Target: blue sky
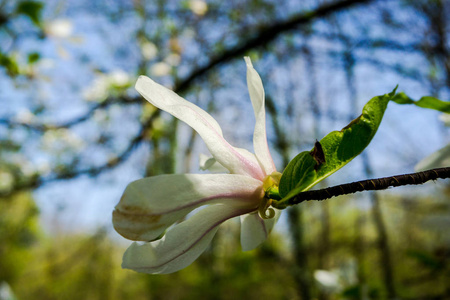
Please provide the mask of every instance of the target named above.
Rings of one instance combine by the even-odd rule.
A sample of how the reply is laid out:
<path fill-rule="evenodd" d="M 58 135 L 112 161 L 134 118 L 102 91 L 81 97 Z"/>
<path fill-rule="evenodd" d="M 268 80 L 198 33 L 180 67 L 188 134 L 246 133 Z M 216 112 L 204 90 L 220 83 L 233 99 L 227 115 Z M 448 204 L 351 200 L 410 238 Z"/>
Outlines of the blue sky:
<path fill-rule="evenodd" d="M 101 71 L 106 74 L 119 70 L 129 74 L 129 83 L 134 84 L 140 49 L 134 33 L 141 24 L 135 13 L 131 11 L 115 23 L 99 12 L 71 2 L 51 2 L 45 13 L 46 22 L 67 18 L 74 28 L 68 38 L 49 37 L 45 39 L 25 38 L 18 41 L 17 50 L 25 53 L 39 49 L 43 58 L 38 68 L 38 78 L 30 82 L 20 80 L 12 81 L 1 74 L 0 117 L 17 116 L 41 103 L 47 107 L 47 111 L 39 117 L 39 121 L 58 123 L 81 115 L 94 103 L 83 100 L 83 91 L 94 83 Z M 51 232 L 66 230 L 94 230 L 98 225 L 111 229 L 111 213 L 125 187 L 130 181 L 140 178 L 144 171 L 143 164 L 151 153 L 149 147 L 139 147 L 124 164 L 95 178 L 84 176 L 72 180 L 49 183 L 38 189 L 34 195 L 41 210 L 44 227 Z M 401 106 L 391 103 L 377 134 L 367 150 L 373 162 L 376 177 L 412 172 L 415 164 L 421 159 L 449 142 L 449 132 L 438 119 L 439 113 L 410 106 Z M 254 66 L 261 74 L 267 93 L 274 97 L 282 110 L 292 105 L 293 117 L 283 116 L 281 122 L 294 144 L 291 150 L 291 158 L 300 151 L 310 149 L 315 139 L 319 139 L 331 130 L 339 130 L 349 122 L 347 117 L 331 119 L 324 115 L 319 125 L 320 136 L 314 136 L 309 94 L 312 79 L 307 70 L 307 61 L 300 55 L 293 55 L 280 62 L 272 55 L 264 55 L 261 60 L 254 61 Z M 234 145 L 252 150 L 251 141 L 254 120 L 245 82 L 245 65 L 243 60 L 237 60 L 214 71 L 214 75 L 222 80 L 223 87 L 216 88 L 203 78 L 202 91 L 189 93 L 186 98 L 206 109 L 213 99 L 215 108 L 213 114 L 222 126 L 225 135 Z M 375 58 L 388 64 L 423 69 L 428 67 L 423 57 L 415 54 L 389 50 L 376 52 L 361 49 L 353 51 L 360 61 L 355 69 L 355 84 L 359 111 L 371 97 L 389 92 L 399 83 L 399 89 L 416 99 L 431 92 L 425 84 L 366 62 Z M 85 163 L 100 164 L 106 157 L 124 148 L 129 137 L 137 132 L 141 109 L 140 105 L 129 105 L 125 107 L 113 106 L 97 115 L 99 122 L 87 122 L 74 127 L 72 133 L 84 146 L 78 154 Z M 300 35 L 292 39 L 295 45 L 307 44 L 313 51 L 317 82 L 316 100 L 324 111 L 336 116 L 349 114 L 355 109 L 348 106 L 350 96 L 345 88 L 345 74 L 340 66 L 340 59 L 331 57 L 330 52 L 341 50 L 342 45 L 322 37 L 312 38 L 306 42 Z M 39 133 L 29 133 L 19 129 L 14 132 L 15 138 L 25 146 L 21 155 L 31 167 L 72 158 L 46 151 Z M 329 179 L 329 185 L 363 179 L 361 162 L 358 158 Z M 390 33 L 379 23 L 379 16 L 365 13 L 359 22 L 370 29 L 370 37 L 389 37 Z M 340 18 L 342 29 L 351 36 L 360 34 L 351 19 Z M 92 146 L 92 142 L 103 134 L 112 136 L 111 149 Z M 185 125 L 179 125 L 179 149 L 185 148 L 189 131 Z M 193 42 L 186 50 L 186 57 L 198 55 L 198 60 L 204 60 L 199 46 Z M 315 30 L 326 33 L 333 31 L 329 24 L 320 21 L 315 24 Z M 194 147 L 194 157 L 208 151 L 199 138 Z M 410 34 L 400 34 L 395 36 L 397 42 L 415 42 Z M 188 73 L 189 65 L 182 58 L 179 68 L 181 77 Z M 191 172 L 198 172 L 198 158 L 193 158 Z M 158 82 L 171 84 L 169 77 L 155 77 Z M 411 13 L 400 11 L 398 18 L 414 17 Z M 211 35 L 223 36 L 220 25 Z M 55 5 L 63 4 L 64 9 L 55 12 Z M 183 172 L 183 162 L 179 161 L 177 171 Z M 420 192 L 421 188 L 410 188 L 413 193 Z M 157 21 L 148 23 L 150 27 L 158 25 Z M 17 28 L 28 25 L 18 21 Z M 131 87 L 127 94 L 137 95 Z M 158 57 L 148 65 L 158 64 Z M 0 126 L 0 134 L 6 134 L 5 129 Z M 282 41 L 275 41 L 276 45 L 282 47 Z M 273 139 L 273 131 L 269 131 L 269 139 Z M 275 156 L 279 167 L 281 158 Z M 443 99 L 449 95 L 443 91 Z"/>

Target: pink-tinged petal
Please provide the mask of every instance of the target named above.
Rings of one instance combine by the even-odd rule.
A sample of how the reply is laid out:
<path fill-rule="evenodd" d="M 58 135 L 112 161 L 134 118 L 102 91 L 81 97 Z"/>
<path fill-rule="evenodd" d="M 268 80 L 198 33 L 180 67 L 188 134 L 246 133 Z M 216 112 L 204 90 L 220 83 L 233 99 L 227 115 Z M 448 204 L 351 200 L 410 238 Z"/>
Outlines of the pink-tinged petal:
<path fill-rule="evenodd" d="M 243 251 L 247 251 L 252 250 L 257 247 L 266 240 L 270 232 L 271 232 L 281 213 L 279 210 L 275 209 L 275 217 L 268 219 L 262 219 L 257 212 L 255 212 L 245 215 L 241 215 L 241 245 Z"/>
<path fill-rule="evenodd" d="M 266 176 L 277 170 L 276 169 L 268 147 L 266 131 L 265 108 L 265 96 L 262 81 L 259 75 L 253 66 L 249 57 L 244 57 L 247 67 L 247 84 L 255 115 L 256 120 L 253 138 L 254 150 L 257 157 L 265 171 Z"/>
<path fill-rule="evenodd" d="M 218 204 L 206 207 L 195 214 L 190 218 L 176 225 L 168 231 L 164 237 L 160 240 L 144 244 L 133 243 L 124 254 L 122 267 L 144 273 L 157 274 L 163 274 L 172 273 L 184 268 L 191 264 L 206 249 L 216 232 L 220 224 L 229 219 L 249 212 L 249 209 L 238 208 L 226 205 Z"/>
<path fill-rule="evenodd" d="M 128 239 L 140 241 L 149 241 L 158 238 L 168 227 L 181 219 L 194 209 L 207 204 L 222 203 L 234 208 L 256 209 L 263 195 L 262 182 L 251 177 L 234 174 L 175 174 L 150 177 L 134 181 L 128 185 L 119 203 L 113 212 L 113 225 L 117 232 Z"/>
<path fill-rule="evenodd" d="M 169 113 L 189 125 L 201 136 L 211 153 L 218 162 L 229 170 L 231 173 L 247 175 L 262 180 L 265 175 L 258 164 L 257 160 L 251 160 L 244 156 L 226 141 L 223 137 L 221 129 L 217 122 L 205 111 L 193 104 L 185 100 L 172 91 L 144 76 L 140 76 L 135 86 L 137 91 L 148 101 L 155 106 Z"/>

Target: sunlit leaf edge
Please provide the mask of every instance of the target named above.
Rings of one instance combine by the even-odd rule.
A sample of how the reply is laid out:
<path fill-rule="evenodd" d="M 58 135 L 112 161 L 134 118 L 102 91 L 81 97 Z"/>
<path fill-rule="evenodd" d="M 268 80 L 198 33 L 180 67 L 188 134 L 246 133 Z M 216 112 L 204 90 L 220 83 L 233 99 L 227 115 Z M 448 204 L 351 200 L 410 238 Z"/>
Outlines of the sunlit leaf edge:
<path fill-rule="evenodd" d="M 280 194 L 283 198 L 280 203 L 284 202 L 301 192 L 309 189 L 344 166 L 365 149 L 374 136 L 380 124 L 389 101 L 394 98 L 397 87 L 391 93 L 372 98 L 364 107 L 361 115 L 339 131 L 333 131 L 324 137 L 320 142 L 325 153 L 326 163 L 319 167 L 308 151 L 301 152 L 290 162 L 283 173 L 280 183 L 279 190 Z"/>

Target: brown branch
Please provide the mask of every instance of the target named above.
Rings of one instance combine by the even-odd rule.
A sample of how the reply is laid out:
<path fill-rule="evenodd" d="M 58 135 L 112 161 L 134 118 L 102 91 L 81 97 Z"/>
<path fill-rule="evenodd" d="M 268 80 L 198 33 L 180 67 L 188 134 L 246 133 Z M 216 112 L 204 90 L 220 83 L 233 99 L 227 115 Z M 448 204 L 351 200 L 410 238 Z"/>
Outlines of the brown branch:
<path fill-rule="evenodd" d="M 285 21 L 259 29 L 255 36 L 246 40 L 240 45 L 226 50 L 210 60 L 208 64 L 193 71 L 185 78 L 176 82 L 173 90 L 177 93 L 182 93 L 186 92 L 192 83 L 197 79 L 205 75 L 215 67 L 233 59 L 242 56 L 247 52 L 252 49 L 265 46 L 274 40 L 281 34 L 292 30 L 296 28 L 300 25 L 305 24 L 318 17 L 324 17 L 332 13 L 337 12 L 358 4 L 368 3 L 374 0 L 343 0 L 330 4 L 324 5 L 313 11 L 299 14 Z M 97 109 L 105 108 L 115 103 L 131 104 L 141 101 L 141 96 L 133 98 L 126 98 L 122 97 L 118 99 L 109 98 L 99 104 L 93 106 L 83 115 L 60 124 L 32 124 L 14 121 L 7 119 L 0 119 L 0 123 L 11 127 L 22 126 L 32 130 L 41 131 L 63 128 L 68 128 L 87 120 L 92 116 Z"/>
<path fill-rule="evenodd" d="M 266 26 L 258 30 L 258 32 L 252 37 L 248 39 L 240 45 L 226 50 L 217 56 L 211 59 L 207 65 L 196 70 L 180 82 L 176 83 L 176 92 L 184 92 L 196 78 L 203 76 L 211 69 L 234 58 L 244 56 L 249 50 L 265 46 L 277 38 L 282 33 L 291 31 L 297 28 L 301 25 L 306 24 L 312 20 L 319 17 L 324 17 L 359 4 L 371 3 L 374 0 L 343 0 L 333 3 L 324 5 L 313 11 L 301 13 L 293 17 L 288 20 L 276 23 L 270 26 Z"/>
<path fill-rule="evenodd" d="M 430 180 L 443 179 L 450 178 L 450 167 L 441 168 L 433 169 L 421 172 L 407 174 L 366 180 L 359 181 L 335 186 L 317 190 L 302 192 L 285 202 L 288 205 L 298 204 L 304 201 L 315 200 L 323 200 L 342 195 L 350 194 L 358 192 L 373 190 L 382 190 L 393 187 L 408 185 L 415 185 L 422 184 Z"/>
<path fill-rule="evenodd" d="M 58 173 L 51 177 L 34 176 L 14 183 L 11 189 L 7 190 L 0 190 L 0 197 L 6 197 L 16 192 L 28 189 L 37 188 L 47 183 L 54 182 L 59 180 L 72 179 L 82 175 L 95 176 L 106 170 L 116 167 L 127 159 L 132 153 L 145 139 L 147 131 L 151 129 L 153 122 L 160 114 L 161 110 L 156 110 L 150 118 L 144 123 L 139 131 L 131 140 L 126 149 L 112 159 L 99 166 L 82 169 L 66 171 Z"/>
<path fill-rule="evenodd" d="M 234 58 L 243 56 L 248 50 L 265 46 L 274 40 L 281 34 L 292 30 L 303 24 L 306 24 L 316 18 L 324 17 L 330 14 L 344 10 L 356 5 L 372 2 L 374 0 L 343 0 L 330 4 L 324 5 L 313 11 L 303 13 L 293 17 L 286 21 L 280 22 L 273 25 L 261 28 L 256 34 L 239 45 L 226 50 L 214 58 L 212 58 L 208 64 L 193 71 L 186 78 L 176 82 L 173 90 L 177 93 L 182 93 L 186 92 L 192 83 L 197 79 L 205 75 L 214 68 Z M 142 135 L 152 123 L 142 126 L 140 132 L 131 141 L 127 148 L 111 162 L 106 163 L 102 166 L 61 173 L 47 179 L 37 176 L 20 183 L 16 183 L 11 191 L 5 192 L 0 191 L 0 196 L 4 196 L 9 195 L 16 191 L 32 188 L 37 188 L 45 183 L 65 179 L 70 179 L 85 174 L 93 176 L 98 174 L 105 170 L 116 166 L 125 160 L 143 139 Z M 41 131 L 50 129 L 67 128 L 88 120 L 95 110 L 101 108 L 105 108 L 113 103 L 118 103 L 113 99 L 107 99 L 104 102 L 90 108 L 86 114 L 61 124 L 48 125 L 44 124 L 28 124 L 1 119 L 0 124 L 5 124 L 9 126 L 24 126 L 34 130 Z M 120 103 L 134 103 L 142 100 L 139 96 Z"/>
<path fill-rule="evenodd" d="M 70 120 L 63 122 L 59 124 L 39 123 L 28 123 L 16 121 L 9 119 L 4 118 L 0 119 L 0 123 L 8 126 L 9 127 L 24 127 L 35 131 L 42 132 L 50 130 L 54 130 L 64 128 L 69 128 L 76 125 L 88 120 L 95 112 L 96 110 L 106 108 L 111 105 L 117 103 L 128 104 L 132 104 L 139 103 L 143 100 L 139 97 L 131 98 L 123 96 L 119 98 L 109 98 L 102 102 L 92 106 L 83 114 Z"/>

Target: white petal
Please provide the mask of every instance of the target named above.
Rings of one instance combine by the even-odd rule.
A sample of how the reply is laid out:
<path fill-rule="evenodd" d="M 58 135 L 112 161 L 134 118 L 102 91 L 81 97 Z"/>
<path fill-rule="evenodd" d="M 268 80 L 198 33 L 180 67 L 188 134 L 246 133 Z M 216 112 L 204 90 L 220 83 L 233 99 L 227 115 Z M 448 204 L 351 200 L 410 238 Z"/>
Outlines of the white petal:
<path fill-rule="evenodd" d="M 256 209 L 263 195 L 262 182 L 256 179 L 247 176 L 232 174 L 177 174 L 156 176 L 142 179 L 133 182 L 128 185 L 119 203 L 113 212 L 113 225 L 117 232 L 129 240 L 148 241 L 158 238 L 168 227 L 181 219 L 194 209 L 206 204 L 221 203 L 237 208 L 247 208 Z"/>
<path fill-rule="evenodd" d="M 205 171 L 209 171 L 212 173 L 228 173 L 228 170 L 219 163 L 218 163 L 214 157 L 209 157 L 203 154 L 200 154 L 199 167 L 201 170 Z"/>
<path fill-rule="evenodd" d="M 247 251 L 252 250 L 257 247 L 266 240 L 273 227 L 277 221 L 281 213 L 280 210 L 275 209 L 275 216 L 270 219 L 262 219 L 257 212 L 256 212 L 241 216 L 241 245 L 243 251 Z"/>
<path fill-rule="evenodd" d="M 449 144 L 444 147 L 433 153 L 421 161 L 415 166 L 415 170 L 418 171 L 423 171 L 431 169 L 438 168 L 446 167 L 450 166 L 450 144 Z"/>
<path fill-rule="evenodd" d="M 266 176 L 277 170 L 276 169 L 268 147 L 266 131 L 265 110 L 265 96 L 262 81 L 259 75 L 253 67 L 249 57 L 244 57 L 247 65 L 247 84 L 255 115 L 256 120 L 253 139 L 254 149 L 256 155 L 265 170 Z"/>
<path fill-rule="evenodd" d="M 140 76 L 135 86 L 137 91 L 148 101 L 155 106 L 169 113 L 192 127 L 202 138 L 206 144 L 209 150 L 218 162 L 228 169 L 231 173 L 248 175 L 261 180 L 264 178 L 264 174 L 256 160 L 250 160 L 242 155 L 223 138 L 221 129 L 217 122 L 205 111 L 193 104 L 185 100 L 172 91 L 144 76 Z"/>
<path fill-rule="evenodd" d="M 162 239 L 154 242 L 143 244 L 133 243 L 124 254 L 122 268 L 132 269 L 139 272 L 157 274 L 165 274 L 175 272 L 190 265 L 207 247 L 217 230 L 219 225 L 225 221 L 236 216 L 249 212 L 249 209 L 238 209 L 226 205 L 218 204 L 204 208 L 187 220 L 171 228 Z"/>

